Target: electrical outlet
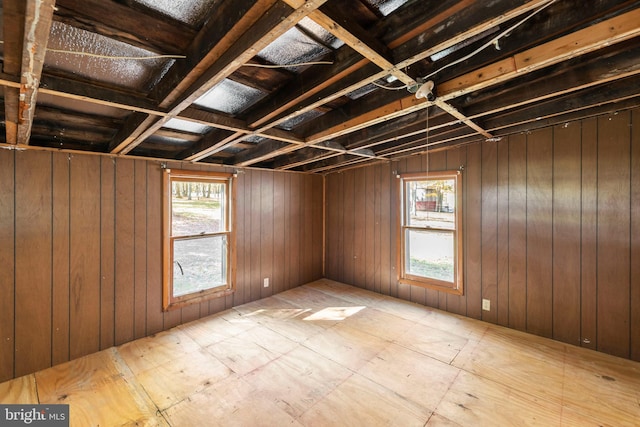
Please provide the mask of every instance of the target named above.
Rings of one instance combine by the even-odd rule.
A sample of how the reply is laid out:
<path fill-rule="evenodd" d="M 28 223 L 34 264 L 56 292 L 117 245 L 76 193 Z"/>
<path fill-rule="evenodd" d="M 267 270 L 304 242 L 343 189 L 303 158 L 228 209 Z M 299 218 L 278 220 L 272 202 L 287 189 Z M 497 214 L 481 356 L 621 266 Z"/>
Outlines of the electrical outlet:
<path fill-rule="evenodd" d="M 269 287 L 269 278 L 264 278 L 263 282 L 263 286 L 266 288 Z"/>
<path fill-rule="evenodd" d="M 486 311 L 490 311 L 490 300 L 486 299 L 482 299 L 482 310 Z"/>

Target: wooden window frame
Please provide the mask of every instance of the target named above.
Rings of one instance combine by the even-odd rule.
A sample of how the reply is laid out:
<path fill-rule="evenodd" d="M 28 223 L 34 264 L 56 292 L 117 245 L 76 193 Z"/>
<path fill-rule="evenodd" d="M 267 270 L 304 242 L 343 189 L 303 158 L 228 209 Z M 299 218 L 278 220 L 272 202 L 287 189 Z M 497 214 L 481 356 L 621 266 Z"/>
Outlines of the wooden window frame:
<path fill-rule="evenodd" d="M 397 228 L 398 254 L 397 261 L 398 283 L 413 285 L 457 295 L 464 295 L 463 258 L 463 235 L 462 224 L 463 220 L 462 179 L 462 173 L 458 170 L 447 170 L 449 171 L 426 172 L 402 174 L 398 175 L 398 195 Z M 454 249 L 454 278 L 452 282 L 408 274 L 405 270 L 406 244 L 406 231 L 410 229 L 419 229 L 423 227 L 408 226 L 406 214 L 406 187 L 408 182 L 430 180 L 443 180 L 455 179 L 455 212 Z"/>
<path fill-rule="evenodd" d="M 162 303 L 163 311 L 166 311 L 205 301 L 210 299 L 224 297 L 234 293 L 236 284 L 236 258 L 235 207 L 235 186 L 233 181 L 234 175 L 229 173 L 183 170 L 177 170 L 165 169 L 163 176 L 163 298 Z M 223 183 L 227 186 L 225 219 L 226 223 L 226 231 L 217 234 L 227 234 L 227 284 L 221 286 L 175 297 L 173 295 L 173 244 L 175 238 L 172 234 L 172 184 L 173 180 L 180 181 Z"/>

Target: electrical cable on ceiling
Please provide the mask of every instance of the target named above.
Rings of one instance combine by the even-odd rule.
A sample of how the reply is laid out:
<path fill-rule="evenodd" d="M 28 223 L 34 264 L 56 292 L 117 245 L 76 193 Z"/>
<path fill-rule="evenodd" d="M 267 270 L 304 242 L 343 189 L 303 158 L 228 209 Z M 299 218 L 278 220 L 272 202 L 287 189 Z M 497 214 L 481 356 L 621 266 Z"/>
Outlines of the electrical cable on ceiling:
<path fill-rule="evenodd" d="M 47 51 L 55 53 L 83 56 L 93 57 L 102 59 L 125 60 L 141 60 L 164 59 L 184 59 L 187 57 L 184 55 L 177 55 L 167 54 L 139 56 L 126 56 L 108 55 L 98 54 L 87 52 L 83 52 L 64 50 L 60 49 L 46 48 Z M 0 40 L 0 44 L 4 44 L 4 41 Z"/>
<path fill-rule="evenodd" d="M 373 84 L 373 85 L 386 90 L 400 90 L 408 88 L 408 85 L 406 84 L 401 86 L 395 87 L 387 86 L 377 83 L 374 81 L 372 81 L 371 84 Z"/>
<path fill-rule="evenodd" d="M 290 64 L 285 64 L 281 65 L 277 64 L 269 65 L 271 64 L 264 64 L 246 63 L 242 66 L 252 67 L 265 68 L 286 68 L 303 66 L 312 65 L 333 65 L 333 61 L 316 61 L 314 62 L 306 62 Z"/>
<path fill-rule="evenodd" d="M 497 44 L 501 38 L 510 33 L 540 12 L 557 1 L 558 0 L 551 0 L 515 24 L 499 34 L 469 54 L 457 60 L 447 64 L 433 72 L 423 77 L 424 81 L 429 78 L 448 68 L 458 64 L 468 59 L 469 59 L 488 47 Z"/>
<path fill-rule="evenodd" d="M 97 54 L 86 52 L 81 52 L 71 51 L 56 49 L 47 48 L 47 51 L 64 54 L 68 54 L 72 55 L 93 57 L 103 59 L 126 60 L 140 60 L 163 59 L 183 59 L 187 57 L 183 55 L 159 55 L 137 56 L 125 56 L 107 55 Z"/>

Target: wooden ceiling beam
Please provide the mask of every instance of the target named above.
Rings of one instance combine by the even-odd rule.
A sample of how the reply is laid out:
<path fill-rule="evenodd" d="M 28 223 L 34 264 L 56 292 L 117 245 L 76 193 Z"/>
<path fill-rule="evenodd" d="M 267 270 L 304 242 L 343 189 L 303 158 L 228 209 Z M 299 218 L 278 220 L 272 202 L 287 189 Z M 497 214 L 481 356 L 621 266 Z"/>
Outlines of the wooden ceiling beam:
<path fill-rule="evenodd" d="M 640 35 L 640 8 L 530 49 L 439 85 L 438 90 L 438 100 L 446 101 L 504 82 L 514 78 L 576 57 Z M 331 139 L 384 121 L 389 120 L 431 105 L 431 103 L 417 100 L 413 97 L 406 97 L 392 103 L 379 107 L 308 137 L 307 146 L 327 139 Z M 284 147 L 280 152 L 273 152 L 274 157 L 294 151 L 302 147 Z"/>
<path fill-rule="evenodd" d="M 7 143 L 14 144 L 18 144 L 19 102 L 19 96 L 21 85 L 21 80 L 23 44 L 25 32 L 26 3 L 22 0 L 4 0 L 2 5 L 3 31 L 3 72 L 13 80 L 16 80 L 17 85 L 13 86 L 4 85 L 5 129 Z"/>
<path fill-rule="evenodd" d="M 476 2 L 471 6 L 461 11 L 454 7 L 455 13 L 448 17 L 453 24 L 449 24 L 443 29 L 440 25 L 436 25 L 428 31 L 416 37 L 417 41 L 412 41 L 410 49 L 406 49 L 406 43 L 393 50 L 393 55 L 399 62 L 393 65 L 399 70 L 404 69 L 419 61 L 487 30 L 517 17 L 549 2 L 549 0 L 537 0 L 528 2 L 520 0 L 497 2 L 488 6 L 480 2 Z M 328 87 L 313 96 L 298 100 L 295 105 L 261 128 L 273 127 L 314 109 L 332 100 L 350 93 L 386 76 L 388 72 L 376 70 L 347 86 L 340 84 L 340 88 Z"/>
<path fill-rule="evenodd" d="M 5 25 L 4 34 L 8 35 L 5 45 L 4 72 L 10 75 L 20 75 L 20 86 L 18 90 L 5 87 L 5 114 L 7 141 L 14 144 L 28 145 L 30 138 L 42 70 L 51 26 L 55 0 L 8 0 L 3 3 Z"/>
<path fill-rule="evenodd" d="M 405 84 L 410 85 L 415 84 L 415 80 L 400 70 L 396 69 L 392 61 L 392 51 L 355 22 L 347 17 L 342 15 L 338 9 L 327 4 L 322 10 L 315 10 L 309 17 L 323 28 L 383 70 L 394 76 Z"/>
<path fill-rule="evenodd" d="M 196 35 L 196 31 L 189 26 L 179 21 L 168 18 L 161 19 L 150 15 L 113 0 L 56 0 L 56 11 L 53 18 L 56 21 L 144 49 L 154 52 L 165 54 L 183 54 Z"/>
<path fill-rule="evenodd" d="M 238 68 L 242 66 L 260 51 L 299 22 L 303 18 L 323 4 L 327 0 L 302 0 L 299 7 L 293 9 L 288 5 L 278 2 L 262 15 L 256 22 L 251 24 L 251 32 L 247 28 L 218 59 L 213 65 L 192 82 L 190 86 L 179 95 L 173 103 L 168 115 L 158 120 L 151 126 L 144 130 L 139 136 L 129 143 L 118 145 L 112 152 L 125 154 L 137 146 L 158 129 L 171 118 L 176 116 L 209 90 L 229 76 Z M 291 4 L 298 4 L 298 1 L 288 0 Z"/>
<path fill-rule="evenodd" d="M 638 9 L 599 23 L 579 31 L 527 50 L 454 79 L 440 83 L 436 89 L 439 100 L 446 101 L 501 83 L 534 71 L 587 53 L 618 42 L 640 35 L 640 9 Z M 413 96 L 407 96 L 401 99 L 308 136 L 308 144 L 334 138 L 385 120 L 427 107 L 432 103 L 418 100 Z"/>

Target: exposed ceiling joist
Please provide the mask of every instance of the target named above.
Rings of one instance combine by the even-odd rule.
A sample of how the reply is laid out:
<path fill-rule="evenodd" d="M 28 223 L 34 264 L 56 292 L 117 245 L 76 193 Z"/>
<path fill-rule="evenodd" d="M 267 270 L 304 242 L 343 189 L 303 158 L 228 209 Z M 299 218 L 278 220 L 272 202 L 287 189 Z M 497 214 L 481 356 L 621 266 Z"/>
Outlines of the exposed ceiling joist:
<path fill-rule="evenodd" d="M 4 39 L 1 45 L 0 102 L 0 143 L 10 142 L 15 147 L 97 151 L 114 155 L 324 173 L 472 142 L 622 108 L 630 108 L 640 103 L 640 3 L 633 0 L 596 0 L 587 7 L 579 0 L 445 0 L 436 3 L 411 0 L 352 1 L 328 0 L 182 0 L 178 3 L 141 0 L 58 0 L 53 10 L 54 0 L 6 0 L 0 4 Z M 434 81 L 436 97 L 431 103 L 415 98 L 414 90 L 423 94 L 428 80 Z M 43 16 L 33 8 L 51 6 L 40 27 L 31 25 Z M 156 58 L 163 53 L 180 54 L 185 58 Z"/>
<path fill-rule="evenodd" d="M 485 88 L 583 54 L 640 35 L 640 10 L 636 9 L 623 15 L 602 22 L 593 26 L 559 38 L 553 41 L 533 48 L 452 80 L 441 83 L 438 87 L 438 100 L 447 101 Z M 431 103 L 418 100 L 411 95 L 400 100 L 380 107 L 309 136 L 306 145 L 310 145 L 346 134 L 429 106 Z M 286 147 L 287 152 L 294 151 L 301 146 Z M 274 157 L 282 153 L 273 152 Z"/>

